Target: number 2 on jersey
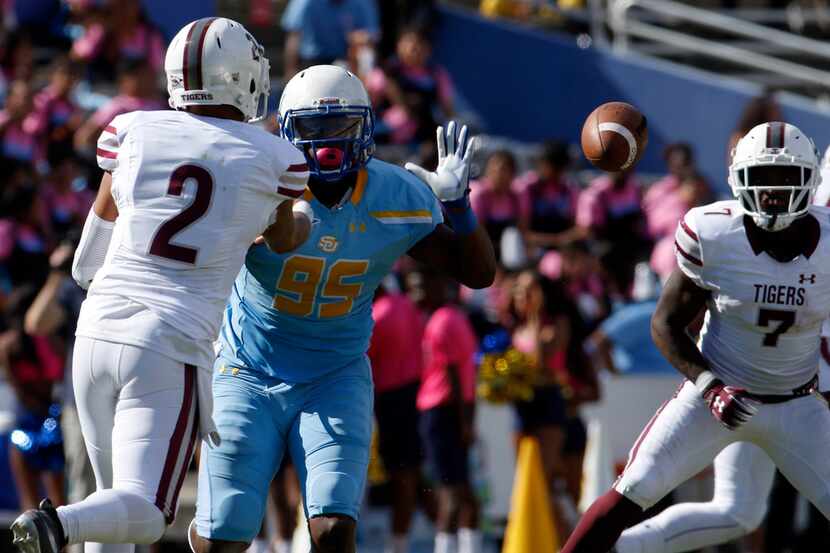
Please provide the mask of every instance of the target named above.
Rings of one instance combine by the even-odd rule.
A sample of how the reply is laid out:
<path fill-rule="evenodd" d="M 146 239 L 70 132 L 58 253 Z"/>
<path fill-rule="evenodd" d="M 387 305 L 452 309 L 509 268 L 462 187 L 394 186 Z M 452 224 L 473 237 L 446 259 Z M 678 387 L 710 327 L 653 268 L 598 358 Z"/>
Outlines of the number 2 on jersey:
<path fill-rule="evenodd" d="M 171 175 L 167 191 L 168 196 L 179 197 L 183 195 L 185 181 L 189 178 L 194 179 L 196 186 L 196 191 L 193 199 L 189 205 L 179 213 L 166 221 L 160 226 L 152 240 L 149 253 L 153 255 L 190 264 L 195 264 L 198 248 L 171 243 L 172 238 L 183 230 L 203 217 L 210 207 L 213 194 L 213 179 L 210 173 L 203 167 L 187 163 L 176 168 Z"/>
<path fill-rule="evenodd" d="M 364 284 L 359 282 L 344 282 L 344 280 L 365 275 L 369 264 L 367 260 L 352 260 L 340 259 L 335 262 L 325 271 L 326 260 L 322 258 L 298 255 L 294 255 L 285 260 L 276 288 L 276 294 L 273 301 L 273 307 L 288 314 L 301 317 L 312 315 L 319 286 L 324 281 L 323 287 L 320 294 L 321 298 L 337 300 L 329 303 L 319 303 L 319 317 L 328 318 L 346 315 L 352 310 L 355 299 L 360 293 Z"/>
<path fill-rule="evenodd" d="M 763 308 L 759 309 L 758 326 L 763 327 L 769 327 L 771 322 L 780 322 L 771 332 L 765 334 L 762 344 L 768 347 L 777 347 L 780 335 L 784 333 L 792 327 L 795 321 L 796 311 L 779 310 Z"/>

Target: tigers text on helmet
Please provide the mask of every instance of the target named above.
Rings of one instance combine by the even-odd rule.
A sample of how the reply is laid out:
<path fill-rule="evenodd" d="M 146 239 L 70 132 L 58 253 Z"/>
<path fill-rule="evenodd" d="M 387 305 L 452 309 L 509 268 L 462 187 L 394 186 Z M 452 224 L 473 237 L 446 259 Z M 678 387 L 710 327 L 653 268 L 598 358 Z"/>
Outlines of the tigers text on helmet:
<path fill-rule="evenodd" d="M 744 210 L 760 228 L 770 231 L 777 231 L 786 228 L 796 219 L 806 214 L 813 200 L 814 195 L 820 181 L 818 152 L 812 140 L 795 126 L 781 122 L 768 122 L 755 127 L 739 140 L 732 153 L 732 160 L 729 170 L 729 181 L 733 194 Z"/>
<path fill-rule="evenodd" d="M 301 71 L 288 82 L 283 92 L 279 106 L 279 120 L 281 135 L 300 149 L 307 159 L 310 173 L 317 178 L 328 181 L 336 181 L 366 165 L 371 158 L 374 150 L 374 117 L 367 91 L 355 75 L 343 68 L 331 65 L 317 65 Z"/>
<path fill-rule="evenodd" d="M 263 119 L 267 112 L 267 101 L 270 90 L 270 65 L 262 47 L 242 25 L 235 21 L 224 18 L 203 18 L 185 25 L 172 40 L 166 54 L 165 67 L 170 106 L 178 110 L 187 106 L 208 105 L 229 105 L 240 110 L 247 122 L 254 122 Z"/>

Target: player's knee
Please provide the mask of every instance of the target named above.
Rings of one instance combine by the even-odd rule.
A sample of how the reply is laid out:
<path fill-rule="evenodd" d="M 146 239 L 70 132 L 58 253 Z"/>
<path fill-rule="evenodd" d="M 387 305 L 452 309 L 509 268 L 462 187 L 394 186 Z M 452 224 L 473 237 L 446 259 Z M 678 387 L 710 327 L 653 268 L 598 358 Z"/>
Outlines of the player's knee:
<path fill-rule="evenodd" d="M 161 539 L 167 527 L 167 523 L 163 514 L 155 505 L 149 504 L 144 511 L 144 516 L 140 517 L 144 520 L 137 520 L 130 523 L 130 533 L 133 543 L 143 545 L 153 544 Z"/>
<path fill-rule="evenodd" d="M 743 530 L 745 534 L 749 534 L 758 528 L 764 520 L 767 510 L 767 504 L 765 500 L 758 502 L 732 502 L 724 504 L 719 507 L 724 515 L 738 524 Z"/>
<path fill-rule="evenodd" d="M 355 520 L 344 515 L 324 515 L 310 519 L 309 526 L 312 541 L 318 553 L 339 553 L 353 550 L 355 539 L 355 533 L 356 527 Z"/>
<path fill-rule="evenodd" d="M 663 472 L 657 463 L 639 460 L 625 470 L 615 487 L 617 491 L 638 505 L 645 510 L 651 507 L 659 501 L 671 490 L 667 489 L 666 482 Z"/>

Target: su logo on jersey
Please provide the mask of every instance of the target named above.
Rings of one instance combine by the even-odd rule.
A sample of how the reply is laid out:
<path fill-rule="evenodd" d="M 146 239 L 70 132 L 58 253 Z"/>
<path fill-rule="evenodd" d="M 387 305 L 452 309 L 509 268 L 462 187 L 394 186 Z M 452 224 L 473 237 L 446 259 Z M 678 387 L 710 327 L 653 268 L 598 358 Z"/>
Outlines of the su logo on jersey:
<path fill-rule="evenodd" d="M 336 237 L 331 235 L 326 235 L 321 237 L 318 243 L 318 248 L 324 252 L 329 253 L 335 252 L 339 244 Z"/>

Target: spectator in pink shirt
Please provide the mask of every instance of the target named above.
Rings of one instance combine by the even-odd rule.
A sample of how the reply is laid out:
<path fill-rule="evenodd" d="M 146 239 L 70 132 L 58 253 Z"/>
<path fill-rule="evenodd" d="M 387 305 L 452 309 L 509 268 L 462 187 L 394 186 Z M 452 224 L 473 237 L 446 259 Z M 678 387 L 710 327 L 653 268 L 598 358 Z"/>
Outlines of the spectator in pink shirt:
<path fill-rule="evenodd" d="M 471 182 L 471 192 L 470 196 L 472 207 L 478 219 L 487 231 L 496 251 L 497 259 L 501 259 L 500 250 L 501 236 L 506 228 L 518 226 L 520 215 L 520 204 L 518 195 L 512 190 L 512 183 L 516 175 L 516 162 L 514 157 L 508 150 L 497 150 L 491 154 L 488 159 L 483 177 L 477 181 Z"/>
<path fill-rule="evenodd" d="M 576 223 L 587 236 L 600 243 L 605 252 L 600 258 L 603 268 L 613 281 L 616 295 L 628 298 L 633 277 L 633 270 L 636 263 L 648 258 L 650 250 L 642 207 L 641 185 L 638 179 L 631 172 L 621 172 L 601 176 L 595 179 L 580 196 L 577 208 Z"/>
<path fill-rule="evenodd" d="M 88 7 L 82 10 L 85 32 L 74 42 L 71 53 L 74 60 L 93 65 L 103 76 L 108 77 L 108 68 L 114 67 L 120 59 L 144 59 L 155 73 L 162 70 L 165 47 L 164 40 L 160 32 L 153 26 L 144 13 L 140 0 L 119 0 L 116 2 L 112 1 L 105 5 Z"/>
<path fill-rule="evenodd" d="M 81 111 L 71 98 L 71 93 L 78 80 L 80 71 L 79 67 L 64 56 L 54 61 L 52 65 L 49 84 L 34 97 L 34 110 L 28 115 L 24 124 L 28 131 L 36 135 L 46 137 L 52 144 L 67 142 L 71 144 L 72 136 L 82 121 Z"/>
<path fill-rule="evenodd" d="M 521 226 L 526 244 L 533 248 L 558 248 L 571 241 L 579 238 L 578 229 L 574 226 L 579 190 L 566 174 L 570 159 L 567 145 L 558 141 L 547 141 L 544 146 L 534 170 L 517 179 L 516 186 L 520 194 L 521 216 Z"/>
<path fill-rule="evenodd" d="M 710 195 L 707 184 L 696 172 L 691 146 L 684 143 L 677 143 L 668 146 L 663 154 L 670 173 L 652 185 L 648 190 L 643 200 L 643 210 L 645 214 L 650 237 L 655 242 L 650 261 L 651 267 L 657 274 L 664 281 L 675 267 L 674 233 L 679 221 L 690 208 L 706 203 Z"/>
<path fill-rule="evenodd" d="M 478 529 L 478 504 L 472 490 L 468 465 L 468 452 L 473 440 L 476 376 L 475 356 L 477 349 L 476 337 L 464 311 L 449 298 L 453 285 L 442 275 L 426 270 L 421 273 L 422 299 L 421 306 L 430 314 L 423 336 L 424 368 L 416 404 L 421 412 L 421 432 L 429 465 L 437 482 L 438 513 L 436 523 L 435 551 L 457 551 L 461 553 L 476 553 L 482 551 L 481 535 Z"/>
<path fill-rule="evenodd" d="M 387 550 L 397 553 L 408 552 L 408 536 L 412 517 L 417 504 L 422 451 L 418 425 L 419 416 L 416 401 L 420 384 L 422 363 L 421 344 L 424 320 L 418 308 L 406 295 L 384 292 L 381 286 L 373 306 L 374 327 L 368 354 L 372 367 L 375 390 L 375 415 L 377 422 L 380 455 L 390 479 L 392 494 L 392 542 Z"/>
<path fill-rule="evenodd" d="M 75 227 L 82 227 L 94 199 L 94 193 L 88 188 L 84 186 L 79 189 L 78 184 L 84 184 L 85 180 L 82 175 L 82 168 L 72 149 L 68 147 L 57 145 L 52 145 L 49 151 L 49 157 L 50 173 L 39 190 L 45 212 L 45 217 L 52 233 L 58 240 L 64 237 L 69 230 Z"/>
<path fill-rule="evenodd" d="M 543 256 L 539 263 L 539 272 L 550 280 L 560 282 L 571 301 L 573 301 L 586 325 L 592 329 L 608 316 L 611 306 L 610 298 L 607 292 L 607 285 L 599 261 L 590 249 L 590 245 L 584 241 L 575 241 L 563 247 L 561 251 L 550 251 Z"/>
<path fill-rule="evenodd" d="M 33 107 L 31 88 L 27 82 L 19 80 L 11 84 L 5 107 L 0 114 L 0 153 L 4 157 L 29 163 L 39 168 L 46 160 L 44 139 L 29 128 L 26 123 L 27 117 L 31 114 Z"/>
<path fill-rule="evenodd" d="M 432 142 L 437 123 L 433 114 L 437 111 L 441 113 L 441 120 L 452 117 L 454 92 L 451 80 L 446 70 L 431 61 L 432 45 L 426 30 L 412 27 L 402 32 L 397 42 L 397 56 L 380 68 L 374 69 L 367 77 L 367 86 L 380 119 L 388 129 L 387 141 L 396 144 Z M 384 136 L 379 136 L 378 140 L 384 140 Z"/>
<path fill-rule="evenodd" d="M 75 135 L 74 141 L 76 149 L 80 152 L 87 150 L 94 145 L 103 129 L 118 115 L 133 111 L 161 109 L 165 107 L 157 98 L 154 76 L 147 63 L 142 60 L 127 60 L 121 63 L 119 72 L 118 93 L 115 97 L 93 114 L 87 122 L 79 128 Z"/>

